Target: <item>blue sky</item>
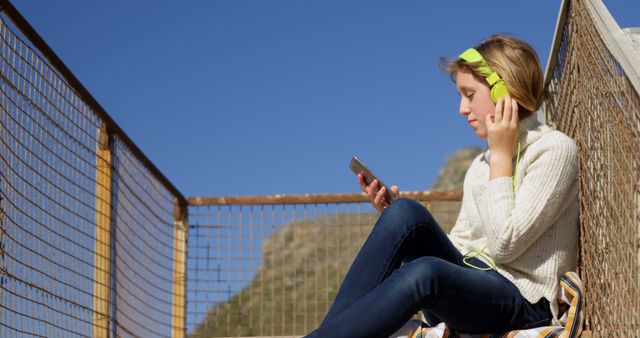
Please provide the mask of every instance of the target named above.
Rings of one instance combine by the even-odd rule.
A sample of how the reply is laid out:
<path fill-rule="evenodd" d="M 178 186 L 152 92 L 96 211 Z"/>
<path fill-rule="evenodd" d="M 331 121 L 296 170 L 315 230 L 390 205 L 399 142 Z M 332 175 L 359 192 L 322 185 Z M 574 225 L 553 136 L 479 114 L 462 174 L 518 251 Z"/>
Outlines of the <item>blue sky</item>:
<path fill-rule="evenodd" d="M 484 146 L 457 112 L 458 98 L 452 81 L 436 67 L 440 56 L 453 57 L 493 33 L 507 32 L 530 42 L 546 64 L 561 1 L 281 1 L 78 1 L 13 0 L 15 5 L 100 103 L 151 160 L 186 196 L 358 192 L 356 180 L 347 168 L 351 156 L 357 155 L 388 184 L 398 184 L 402 190 L 423 190 L 431 185 L 447 156 L 464 146 Z M 622 27 L 640 26 L 640 1 L 604 1 Z"/>

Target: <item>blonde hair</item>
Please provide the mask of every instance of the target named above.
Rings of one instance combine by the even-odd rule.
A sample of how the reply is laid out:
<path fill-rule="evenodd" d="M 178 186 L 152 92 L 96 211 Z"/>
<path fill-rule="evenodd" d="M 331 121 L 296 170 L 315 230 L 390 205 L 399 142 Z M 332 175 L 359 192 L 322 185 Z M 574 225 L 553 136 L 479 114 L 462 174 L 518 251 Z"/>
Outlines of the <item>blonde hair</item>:
<path fill-rule="evenodd" d="M 474 48 L 483 56 L 489 67 L 503 79 L 510 94 L 519 104 L 519 115 L 520 119 L 527 117 L 540 108 L 543 98 L 543 76 L 540 61 L 534 49 L 526 42 L 511 36 L 501 34 L 490 36 Z M 479 71 L 480 63 L 468 63 L 458 58 L 448 60 L 441 57 L 440 68 L 451 76 L 453 81 L 459 71 L 467 71 L 486 85 L 485 76 Z"/>

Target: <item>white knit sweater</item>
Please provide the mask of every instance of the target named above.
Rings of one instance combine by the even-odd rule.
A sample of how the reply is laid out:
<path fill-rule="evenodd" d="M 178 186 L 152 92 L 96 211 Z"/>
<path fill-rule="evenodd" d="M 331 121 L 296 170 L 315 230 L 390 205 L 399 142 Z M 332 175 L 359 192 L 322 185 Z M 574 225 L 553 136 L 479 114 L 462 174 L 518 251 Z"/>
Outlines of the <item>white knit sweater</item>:
<path fill-rule="evenodd" d="M 465 176 L 461 212 L 449 236 L 456 247 L 465 255 L 473 248 L 479 249 L 486 245 L 485 252 L 495 260 L 498 272 L 513 282 L 528 301 L 534 303 L 544 296 L 550 302 L 555 324 L 558 311 L 556 299 L 560 276 L 568 271 L 575 271 L 577 262 L 578 228 L 579 207 L 578 200 L 578 150 L 574 141 L 564 134 L 538 122 L 534 114 L 520 122 L 521 155 L 517 168 L 517 179 L 514 193 L 512 177 L 503 177 L 490 180 L 489 150 L 475 158 Z"/>

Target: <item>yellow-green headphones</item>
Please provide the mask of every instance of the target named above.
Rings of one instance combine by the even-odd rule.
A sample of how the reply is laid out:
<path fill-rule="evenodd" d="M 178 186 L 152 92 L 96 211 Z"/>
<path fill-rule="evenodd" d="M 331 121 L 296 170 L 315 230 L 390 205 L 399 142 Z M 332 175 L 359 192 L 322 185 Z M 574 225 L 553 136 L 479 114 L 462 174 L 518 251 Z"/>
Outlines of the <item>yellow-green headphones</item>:
<path fill-rule="evenodd" d="M 508 95 L 508 91 L 505 83 L 503 79 L 494 71 L 490 68 L 481 54 L 474 48 L 469 48 L 458 57 L 465 62 L 474 63 L 480 63 L 479 70 L 484 76 L 491 89 L 490 94 L 492 99 L 494 103 L 497 103 L 498 98 L 502 96 Z"/>

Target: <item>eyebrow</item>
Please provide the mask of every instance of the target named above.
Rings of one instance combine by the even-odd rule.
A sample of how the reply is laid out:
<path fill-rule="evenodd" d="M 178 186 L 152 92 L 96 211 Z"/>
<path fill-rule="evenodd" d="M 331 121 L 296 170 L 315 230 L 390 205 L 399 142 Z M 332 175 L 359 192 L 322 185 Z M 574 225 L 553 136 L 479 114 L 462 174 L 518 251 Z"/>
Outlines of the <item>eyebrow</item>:
<path fill-rule="evenodd" d="M 473 91 L 476 89 L 466 86 L 461 86 L 456 88 L 458 88 L 458 89 L 462 91 L 463 90 L 469 90 Z"/>
<path fill-rule="evenodd" d="M 468 91 L 474 91 L 475 93 L 475 89 L 467 86 L 462 86 L 460 87 L 456 87 L 457 92 L 461 94 L 464 92 L 466 93 Z"/>

